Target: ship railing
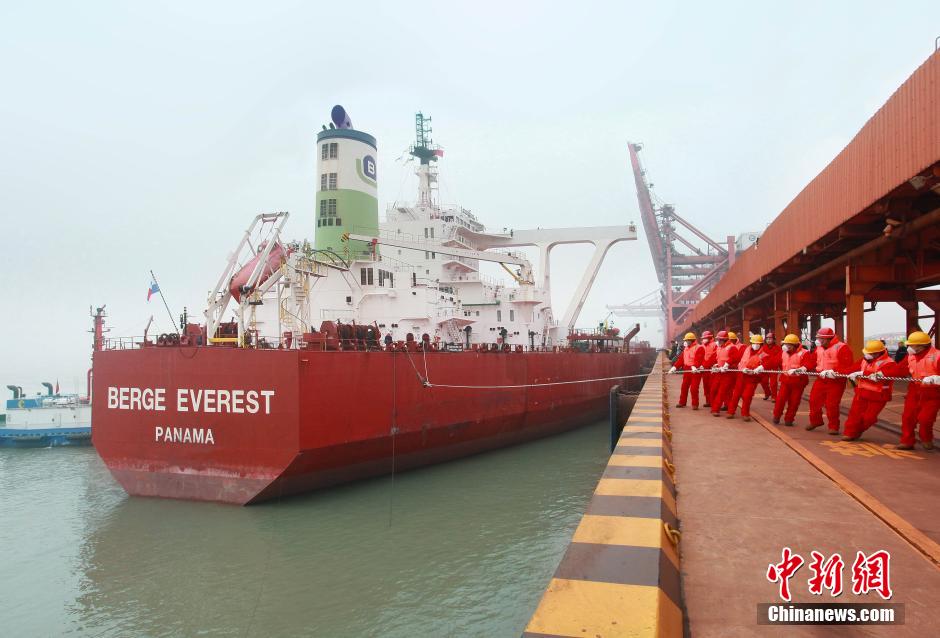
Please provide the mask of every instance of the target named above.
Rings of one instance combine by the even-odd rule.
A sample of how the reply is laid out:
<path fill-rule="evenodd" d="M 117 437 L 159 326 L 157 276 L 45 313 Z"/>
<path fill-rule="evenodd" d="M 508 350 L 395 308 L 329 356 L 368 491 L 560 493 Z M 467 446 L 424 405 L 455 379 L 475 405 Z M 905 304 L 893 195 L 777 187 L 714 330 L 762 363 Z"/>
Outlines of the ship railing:
<path fill-rule="evenodd" d="M 364 351 L 399 351 L 422 352 L 422 342 L 419 335 L 415 335 L 416 341 L 396 340 L 387 346 L 385 340 L 323 338 L 309 344 L 293 336 L 254 335 L 242 342 L 245 349 L 280 350 L 295 350 L 299 349 L 347 352 Z M 467 346 L 465 341 L 433 340 L 428 342 L 427 351 L 458 352 L 472 351 L 489 353 L 506 351 L 516 353 L 537 353 L 584 352 L 583 348 L 565 345 L 534 345 L 527 343 L 474 343 Z M 238 348 L 237 338 L 221 339 L 206 346 L 172 344 L 158 345 L 156 335 L 149 335 L 146 339 L 142 336 L 111 337 L 104 340 L 103 350 L 132 350 L 147 347 L 171 347 L 180 348 L 203 347 L 227 347 Z M 629 351 L 626 346 L 619 347 L 603 345 L 590 348 L 588 352 L 605 352 L 612 353 Z"/>

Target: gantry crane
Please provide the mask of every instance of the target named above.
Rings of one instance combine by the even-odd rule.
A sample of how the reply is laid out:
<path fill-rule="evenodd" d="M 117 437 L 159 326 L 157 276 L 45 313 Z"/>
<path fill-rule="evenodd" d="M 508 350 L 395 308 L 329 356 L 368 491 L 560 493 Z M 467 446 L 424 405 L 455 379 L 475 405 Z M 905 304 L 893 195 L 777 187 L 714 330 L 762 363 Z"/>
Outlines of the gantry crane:
<path fill-rule="evenodd" d="M 664 319 L 664 335 L 666 343 L 676 339 L 678 334 L 686 329 L 691 320 L 692 310 L 735 260 L 735 237 L 728 236 L 725 244 L 718 243 L 677 214 L 674 207 L 668 204 L 655 204 L 652 186 L 648 181 L 638 154 L 642 147 L 641 143 L 628 143 L 643 226 L 646 234 L 658 279 L 661 285 L 660 306 Z M 607 307 L 621 316 L 649 316 L 650 297 L 646 295 L 635 303 Z M 692 235 L 691 239 L 679 234 L 680 227 Z"/>

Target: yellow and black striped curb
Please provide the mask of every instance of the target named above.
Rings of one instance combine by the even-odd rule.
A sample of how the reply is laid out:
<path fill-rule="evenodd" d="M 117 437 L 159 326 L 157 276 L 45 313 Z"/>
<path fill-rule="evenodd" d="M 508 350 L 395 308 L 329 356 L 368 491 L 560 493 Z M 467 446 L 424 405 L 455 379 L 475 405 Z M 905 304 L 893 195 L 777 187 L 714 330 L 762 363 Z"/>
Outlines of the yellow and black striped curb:
<path fill-rule="evenodd" d="M 666 357 L 660 355 L 660 373 L 647 379 L 587 508 L 560 563 L 523 635 L 527 638 L 646 636 L 683 636 L 683 623 L 678 546 L 679 538 L 676 493 L 665 385 L 662 372 Z"/>

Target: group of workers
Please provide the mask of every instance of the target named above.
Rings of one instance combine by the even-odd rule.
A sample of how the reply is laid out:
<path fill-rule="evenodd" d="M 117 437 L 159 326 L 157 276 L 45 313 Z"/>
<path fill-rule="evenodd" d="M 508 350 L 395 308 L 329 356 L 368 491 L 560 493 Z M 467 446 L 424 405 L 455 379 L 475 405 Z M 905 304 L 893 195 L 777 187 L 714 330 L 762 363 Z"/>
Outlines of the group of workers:
<path fill-rule="evenodd" d="M 910 378 L 902 415 L 902 434 L 897 449 L 912 450 L 915 444 L 915 435 L 925 449 L 933 449 L 933 426 L 940 408 L 940 352 L 925 332 L 915 331 L 906 340 L 906 357 L 891 357 L 883 341 L 873 340 L 866 342 L 861 360 L 856 360 L 849 346 L 839 339 L 832 328 L 823 327 L 815 334 L 815 348 L 805 349 L 797 335 L 787 333 L 781 344 L 777 344 L 774 333 L 750 335 L 749 344 L 739 343 L 735 332 L 720 330 L 715 335 L 705 330 L 699 340 L 691 331 L 683 336 L 684 348 L 676 354 L 669 373 L 684 372 L 677 407 L 684 408 L 691 399 L 692 410 L 699 410 L 699 386 L 703 386 L 704 404 L 716 418 L 725 410 L 729 419 L 734 418 L 739 406 L 743 421 L 751 421 L 751 404 L 758 387 L 762 388 L 765 400 L 774 400 L 773 423 L 794 427 L 796 413 L 811 376 L 815 377 L 809 396 L 809 422 L 805 429 L 812 430 L 824 425 L 824 413 L 831 436 L 840 434 L 840 405 L 848 380 L 855 382 L 855 395 L 845 422 L 842 440 L 855 441 L 876 422 L 879 414 L 892 397 L 894 378 Z"/>

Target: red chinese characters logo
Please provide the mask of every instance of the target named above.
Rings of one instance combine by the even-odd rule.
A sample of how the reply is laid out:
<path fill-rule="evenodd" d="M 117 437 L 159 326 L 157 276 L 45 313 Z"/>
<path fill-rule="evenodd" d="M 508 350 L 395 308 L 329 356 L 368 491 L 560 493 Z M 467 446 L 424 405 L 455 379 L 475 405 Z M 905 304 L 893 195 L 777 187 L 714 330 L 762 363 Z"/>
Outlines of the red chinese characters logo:
<path fill-rule="evenodd" d="M 859 551 L 852 567 L 853 593 L 857 595 L 866 594 L 873 590 L 877 592 L 883 599 L 888 600 L 894 595 L 890 585 L 890 554 L 883 549 L 866 556 L 863 552 Z"/>
<path fill-rule="evenodd" d="M 876 592 L 885 600 L 892 599 L 893 593 L 890 584 L 890 553 L 885 550 L 880 550 L 868 555 L 859 551 L 852 566 L 852 593 L 858 596 Z M 811 561 L 808 565 L 812 575 L 807 580 L 809 594 L 821 596 L 824 590 L 829 590 L 831 597 L 839 597 L 843 591 L 843 572 L 846 564 L 838 552 L 827 558 L 824 554 L 814 550 L 811 554 Z M 790 603 L 792 599 L 789 581 L 805 562 L 802 556 L 793 552 L 788 546 L 782 549 L 781 562 L 768 565 L 767 575 L 768 582 L 777 583 L 779 588 L 779 598 Z"/>
<path fill-rule="evenodd" d="M 812 560 L 809 567 L 813 574 L 808 580 L 809 592 L 815 595 L 822 595 L 823 589 L 829 589 L 833 598 L 841 595 L 843 587 L 843 580 L 842 576 L 844 563 L 839 553 L 834 554 L 824 562 L 824 555 L 816 551 L 811 551 Z"/>
<path fill-rule="evenodd" d="M 791 601 L 791 595 L 789 585 L 789 580 L 800 568 L 803 564 L 804 560 L 800 555 L 792 553 L 790 547 L 785 547 L 782 551 L 782 559 L 780 563 L 776 564 L 769 564 L 767 572 L 767 579 L 773 583 L 779 583 L 779 597 L 786 601 Z"/>

